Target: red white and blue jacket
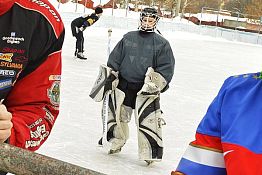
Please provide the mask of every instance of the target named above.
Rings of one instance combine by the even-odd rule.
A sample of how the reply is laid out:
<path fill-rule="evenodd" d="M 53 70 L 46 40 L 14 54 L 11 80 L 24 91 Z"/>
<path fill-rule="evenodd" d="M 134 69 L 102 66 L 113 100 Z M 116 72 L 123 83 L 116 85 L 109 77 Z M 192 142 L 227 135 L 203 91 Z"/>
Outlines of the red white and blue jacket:
<path fill-rule="evenodd" d="M 12 118 L 13 126 L 9 140 L 10 144 L 34 151 L 38 149 L 44 142 L 50 134 L 52 128 L 59 112 L 59 102 L 61 71 L 61 50 L 64 39 L 64 26 L 58 13 L 50 3 L 46 0 L 6 0 L 0 2 L 0 99 L 3 99 L 8 111 L 12 113 Z"/>
<path fill-rule="evenodd" d="M 172 175 L 254 175 L 262 175 L 262 109 L 262 82 L 260 73 L 254 73 L 252 74 L 248 74 L 230 77 L 225 81 L 217 96 L 213 101 L 209 107 L 206 114 L 198 126 L 196 133 L 196 141 L 191 142 L 185 153 L 179 163 L 176 172 L 172 172 Z"/>

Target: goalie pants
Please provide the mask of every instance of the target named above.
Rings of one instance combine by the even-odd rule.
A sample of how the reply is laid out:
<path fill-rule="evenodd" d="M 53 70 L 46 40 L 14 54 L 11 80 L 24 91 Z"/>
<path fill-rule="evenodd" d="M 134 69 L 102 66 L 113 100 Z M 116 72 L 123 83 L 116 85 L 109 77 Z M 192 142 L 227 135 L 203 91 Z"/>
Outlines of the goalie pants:
<path fill-rule="evenodd" d="M 144 83 L 143 82 L 139 83 L 131 83 L 125 80 L 124 78 L 120 77 L 119 78 L 119 83 L 117 88 L 124 92 L 125 94 L 125 98 L 123 103 L 124 105 L 132 108 L 133 109 L 135 109 L 135 106 L 137 94 L 138 92 L 142 87 Z"/>

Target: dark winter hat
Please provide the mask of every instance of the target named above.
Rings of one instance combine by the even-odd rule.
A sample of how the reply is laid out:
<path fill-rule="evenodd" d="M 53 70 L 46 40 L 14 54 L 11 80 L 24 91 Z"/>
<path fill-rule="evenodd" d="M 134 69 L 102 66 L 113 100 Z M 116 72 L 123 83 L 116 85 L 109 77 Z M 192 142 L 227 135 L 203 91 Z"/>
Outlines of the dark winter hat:
<path fill-rule="evenodd" d="M 155 8 L 151 7 L 147 7 L 143 9 L 142 12 L 142 13 L 146 13 L 150 14 L 154 15 L 152 14 L 157 15 L 157 10 Z"/>
<path fill-rule="evenodd" d="M 95 9 L 95 13 L 98 14 L 103 13 L 103 9 L 100 7 L 96 7 Z"/>

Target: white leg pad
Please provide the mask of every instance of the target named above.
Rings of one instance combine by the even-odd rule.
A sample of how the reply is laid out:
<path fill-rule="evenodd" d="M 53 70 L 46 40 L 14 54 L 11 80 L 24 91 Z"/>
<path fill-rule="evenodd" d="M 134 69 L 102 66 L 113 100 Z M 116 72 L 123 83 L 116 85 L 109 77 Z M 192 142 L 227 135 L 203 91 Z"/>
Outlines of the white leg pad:
<path fill-rule="evenodd" d="M 138 132 L 138 139 L 139 159 L 142 160 L 150 160 L 159 161 L 162 159 L 163 153 L 162 129 L 162 123 L 161 112 L 159 102 L 159 96 L 154 96 L 147 97 L 149 96 L 138 95 L 137 98 L 136 103 L 136 107 L 135 111 L 136 121 Z"/>

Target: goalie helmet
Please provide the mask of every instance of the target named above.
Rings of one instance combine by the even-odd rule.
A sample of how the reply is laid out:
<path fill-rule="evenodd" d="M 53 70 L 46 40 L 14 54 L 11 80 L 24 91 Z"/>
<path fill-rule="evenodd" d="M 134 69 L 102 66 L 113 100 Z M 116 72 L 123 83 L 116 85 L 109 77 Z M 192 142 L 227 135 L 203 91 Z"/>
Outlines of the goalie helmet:
<path fill-rule="evenodd" d="M 140 16 L 140 21 L 139 30 L 149 32 L 153 32 L 156 27 L 157 23 L 159 19 L 159 17 L 157 13 L 157 10 L 155 8 L 149 7 L 147 8 L 145 8 L 141 11 Z"/>

